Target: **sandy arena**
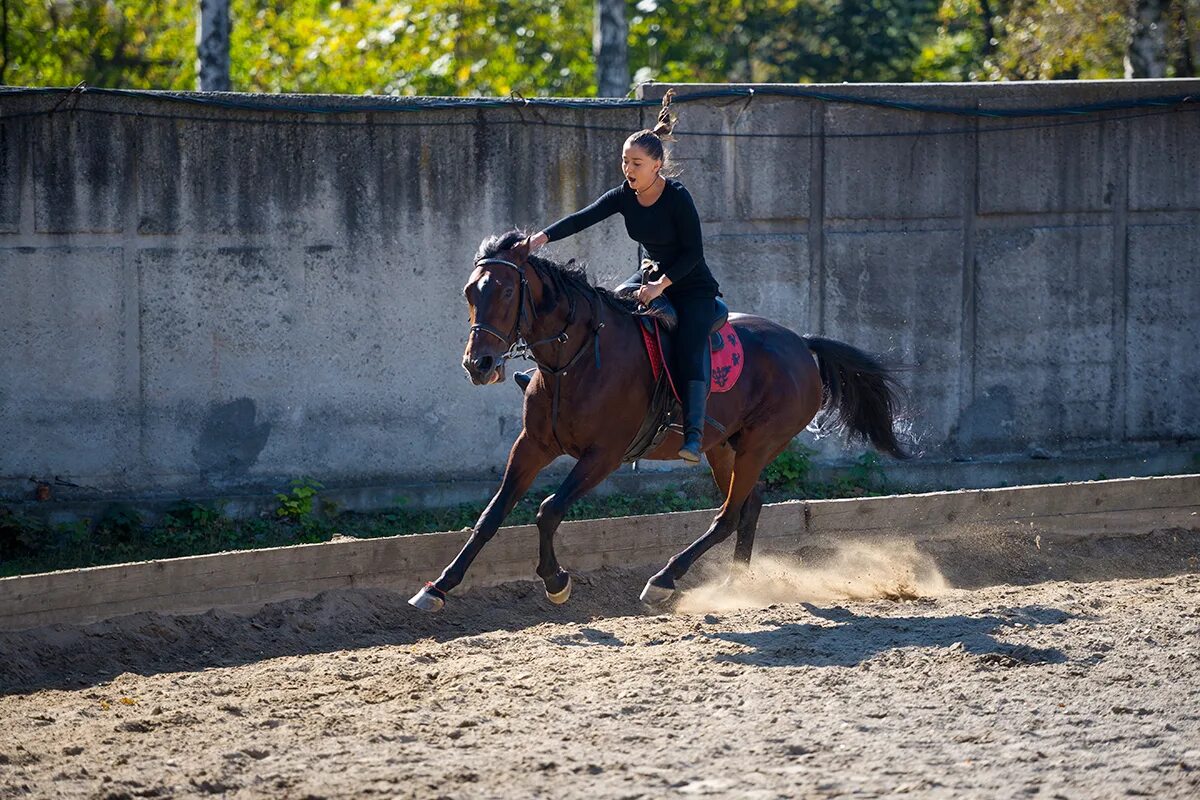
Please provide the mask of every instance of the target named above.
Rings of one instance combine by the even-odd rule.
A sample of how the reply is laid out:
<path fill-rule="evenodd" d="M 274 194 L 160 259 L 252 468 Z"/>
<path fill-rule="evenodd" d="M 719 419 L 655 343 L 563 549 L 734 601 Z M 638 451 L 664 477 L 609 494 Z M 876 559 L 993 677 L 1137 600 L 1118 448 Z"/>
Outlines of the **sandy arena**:
<path fill-rule="evenodd" d="M 56 627 L 0 635 L 0 796 L 113 798 L 207 796 L 475 798 L 832 797 L 1200 797 L 1200 578 L 1194 561 L 1174 577 L 1063 581 L 954 589 L 926 557 L 900 547 L 889 552 L 850 548 L 816 568 L 758 558 L 753 575 L 730 588 L 714 579 L 689 591 L 672 613 L 648 613 L 635 599 L 650 569 L 580 575 L 568 606 L 552 607 L 532 581 L 467 592 L 436 616 L 413 611 L 399 592 L 345 590 L 268 607 L 249 617 L 220 612 L 190 617 L 139 615 L 83 628 Z M 1147 560 L 1129 550 L 1126 567 Z"/>

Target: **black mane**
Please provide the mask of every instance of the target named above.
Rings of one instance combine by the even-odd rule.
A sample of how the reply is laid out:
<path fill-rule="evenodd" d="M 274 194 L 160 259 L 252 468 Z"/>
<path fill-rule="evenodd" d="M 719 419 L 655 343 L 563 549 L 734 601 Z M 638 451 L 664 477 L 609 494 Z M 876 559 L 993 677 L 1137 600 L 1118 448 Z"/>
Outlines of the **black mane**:
<path fill-rule="evenodd" d="M 616 311 L 629 315 L 634 315 L 638 307 L 635 300 L 617 296 L 614 292 L 609 289 L 593 284 L 584 268 L 576 265 L 573 259 L 565 265 L 547 258 L 538 256 L 529 256 L 527 261 L 543 278 L 549 284 L 557 289 L 574 289 L 585 297 L 594 294 Z M 491 236 L 483 240 L 476 253 L 475 260 L 492 257 L 513 247 L 529 234 L 522 231 L 514 229 L 502 234 Z"/>

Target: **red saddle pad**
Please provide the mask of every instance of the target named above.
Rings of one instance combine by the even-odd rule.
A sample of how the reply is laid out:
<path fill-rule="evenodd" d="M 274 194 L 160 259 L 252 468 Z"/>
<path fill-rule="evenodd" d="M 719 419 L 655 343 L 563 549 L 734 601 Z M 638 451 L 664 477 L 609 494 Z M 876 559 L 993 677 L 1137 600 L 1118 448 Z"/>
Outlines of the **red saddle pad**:
<path fill-rule="evenodd" d="M 744 364 L 744 350 L 736 331 L 730 323 L 726 322 L 724 326 L 710 337 L 710 348 L 711 368 L 710 391 L 715 394 L 730 391 L 736 384 L 741 374 Z M 662 333 L 656 321 L 653 334 L 644 326 L 640 329 L 656 382 L 666 367 L 661 339 Z M 668 370 L 668 379 L 672 385 L 672 390 L 678 400 L 679 394 Z"/>

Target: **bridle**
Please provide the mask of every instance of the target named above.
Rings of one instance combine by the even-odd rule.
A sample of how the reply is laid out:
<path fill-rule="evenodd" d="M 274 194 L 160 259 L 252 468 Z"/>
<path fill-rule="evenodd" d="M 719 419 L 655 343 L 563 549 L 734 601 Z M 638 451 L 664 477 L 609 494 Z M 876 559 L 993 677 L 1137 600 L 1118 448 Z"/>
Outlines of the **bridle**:
<path fill-rule="evenodd" d="M 489 264 L 498 264 L 508 266 L 517 272 L 520 279 L 518 305 L 518 315 L 511 332 L 507 335 L 493 326 L 478 322 L 471 325 L 470 330 L 487 333 L 497 338 L 510 348 L 500 358 L 502 364 L 513 358 L 528 358 L 536 363 L 539 367 L 543 366 L 532 352 L 532 348 L 553 342 L 561 344 L 569 340 L 568 330 L 574 320 L 574 302 L 573 297 L 567 320 L 562 331 L 552 337 L 531 343 L 527 342 L 522 331 L 522 324 L 526 318 L 525 307 L 528 302 L 530 323 L 536 316 L 536 311 L 528 287 L 528 282 L 524 267 L 508 260 L 494 257 L 480 258 L 475 263 L 476 268 Z"/>
<path fill-rule="evenodd" d="M 537 315 L 529 288 L 524 267 L 506 259 L 494 257 L 486 257 L 475 261 L 475 268 L 489 264 L 497 264 L 509 267 L 516 271 L 519 277 L 518 315 L 511 332 L 506 335 L 498 329 L 486 323 L 476 322 L 470 326 L 470 332 L 481 331 L 495 337 L 508 346 L 508 350 L 499 357 L 502 364 L 514 358 L 525 358 L 534 362 L 539 369 L 555 376 L 563 374 L 580 359 L 586 348 L 584 345 L 568 363 L 560 367 L 553 367 L 538 358 L 533 349 L 542 345 L 552 343 L 565 344 L 569 339 L 568 329 L 574 324 L 576 315 L 576 300 L 574 294 L 565 291 L 569 304 L 567 316 L 562 330 L 556 335 L 529 343 L 522 329 L 526 319 L 526 305 L 529 309 L 529 324 L 524 326 L 529 332 Z M 590 296 L 588 301 L 592 311 L 594 348 L 596 367 L 600 368 L 599 341 L 598 334 L 605 324 L 599 321 Z"/>
<path fill-rule="evenodd" d="M 551 431 L 560 448 L 566 452 L 557 434 L 557 421 L 562 377 L 584 356 L 588 349 L 586 340 L 572 358 L 563 366 L 553 367 L 538 358 L 533 348 L 553 342 L 563 344 L 569 340 L 568 330 L 574 324 L 576 315 L 576 299 L 573 293 L 564 289 L 562 293 L 568 297 L 569 307 L 563 329 L 557 335 L 538 341 L 528 343 L 522 330 L 526 317 L 525 309 L 527 302 L 529 307 L 529 330 L 536 317 L 536 309 L 529 291 L 525 268 L 511 261 L 495 257 L 484 257 L 475 262 L 475 268 L 489 264 L 505 265 L 515 270 L 520 278 L 518 305 L 518 314 L 512 330 L 507 336 L 494 326 L 478 322 L 471 325 L 471 332 L 480 331 L 492 335 L 508 346 L 508 350 L 499 357 L 502 365 L 512 358 L 525 358 L 534 362 L 539 370 L 554 379 L 551 420 Z M 593 298 L 590 294 L 587 298 L 592 317 L 591 336 L 595 364 L 598 371 L 601 367 L 599 331 L 606 326 L 600 320 Z"/>

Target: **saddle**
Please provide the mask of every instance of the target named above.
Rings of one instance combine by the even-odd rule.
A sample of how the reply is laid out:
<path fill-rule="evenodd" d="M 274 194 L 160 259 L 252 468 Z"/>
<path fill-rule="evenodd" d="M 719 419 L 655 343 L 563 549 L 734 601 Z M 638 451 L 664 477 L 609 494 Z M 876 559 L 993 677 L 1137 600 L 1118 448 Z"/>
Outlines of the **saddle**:
<path fill-rule="evenodd" d="M 672 374 L 672 340 L 663 334 L 665 326 L 662 313 L 651 309 L 650 313 L 640 315 L 641 332 L 650 362 L 655 384 L 651 402 L 642 424 L 623 457 L 624 464 L 635 461 L 659 445 L 674 427 L 682 431 L 682 403 L 677 387 L 680 383 Z M 744 351 L 736 331 L 728 322 L 729 310 L 725 303 L 717 298 L 717 311 L 710 329 L 709 356 L 705 361 L 705 378 L 709 381 L 710 392 L 721 393 L 732 389 L 741 373 L 744 362 Z M 710 416 L 706 416 L 706 422 L 724 434 L 725 427 Z"/>

